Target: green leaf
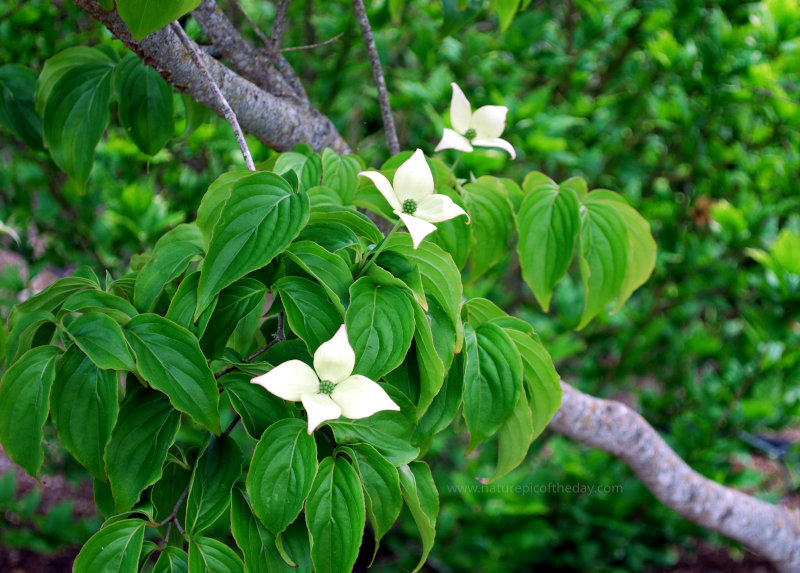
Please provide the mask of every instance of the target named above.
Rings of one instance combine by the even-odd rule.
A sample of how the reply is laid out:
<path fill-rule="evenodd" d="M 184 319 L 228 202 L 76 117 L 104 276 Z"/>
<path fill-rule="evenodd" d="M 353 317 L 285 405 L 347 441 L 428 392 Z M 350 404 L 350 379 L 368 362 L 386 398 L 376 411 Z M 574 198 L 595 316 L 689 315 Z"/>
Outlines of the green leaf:
<path fill-rule="evenodd" d="M 216 308 L 216 303 L 210 304 L 194 323 L 194 316 L 197 305 L 197 288 L 201 272 L 197 271 L 184 277 L 173 297 L 165 317 L 188 330 L 198 337 L 202 337 Z"/>
<path fill-rule="evenodd" d="M 44 106 L 43 117 L 44 138 L 56 164 L 67 173 L 79 188 L 84 188 L 93 165 L 95 148 L 109 123 L 109 105 L 113 64 L 109 61 L 97 61 L 89 63 L 84 63 L 70 69 L 54 83 Z"/>
<path fill-rule="evenodd" d="M 67 328 L 67 333 L 81 349 L 98 367 L 103 369 L 136 371 L 136 365 L 126 342 L 125 337 L 119 324 L 107 315 L 96 312 L 91 312 L 74 319 Z"/>
<path fill-rule="evenodd" d="M 413 572 L 419 571 L 424 564 L 433 546 L 436 532 L 435 528 L 439 509 L 439 496 L 429 466 L 423 462 L 413 462 L 399 468 L 399 477 L 403 498 L 413 517 L 421 536 L 423 550 L 420 560 Z"/>
<path fill-rule="evenodd" d="M 520 354 L 522 360 L 524 376 L 524 384 L 530 409 L 532 413 L 533 435 L 534 440 L 543 431 L 561 404 L 562 393 L 559 376 L 547 351 L 540 343 L 522 332 L 511 330 L 506 330 L 507 335 L 511 338 Z"/>
<path fill-rule="evenodd" d="M 59 438 L 66 449 L 99 480 L 105 481 L 106 475 L 103 456 L 106 446 L 110 440 L 119 409 L 117 397 L 117 375 L 112 371 L 99 369 L 77 346 L 70 346 L 57 370 L 50 398 L 51 415 Z"/>
<path fill-rule="evenodd" d="M 368 277 L 362 277 L 350 287 L 350 302 L 345 318 L 349 340 L 355 352 L 356 360 L 354 372 L 375 380 L 399 366 L 409 349 L 414 332 L 414 312 L 410 302 L 402 290 L 391 286 L 378 285 Z"/>
<path fill-rule="evenodd" d="M 390 529 L 398 517 L 403 505 L 398 473 L 397 469 L 374 448 L 368 444 L 355 444 L 350 448 L 345 449 L 351 457 L 360 479 L 365 498 L 367 514 L 375 536 L 375 548 L 373 554 L 373 560 L 379 548 L 379 542 Z"/>
<path fill-rule="evenodd" d="M 403 13 L 405 6 L 405 0 L 389 0 L 389 6 L 390 14 L 392 21 L 395 25 L 399 25 L 401 22 Z"/>
<path fill-rule="evenodd" d="M 117 8 L 119 15 L 128 27 L 133 37 L 137 40 L 141 40 L 147 35 L 164 27 L 193 10 L 200 4 L 200 0 L 161 0 L 157 2 L 150 0 L 117 0 Z"/>
<path fill-rule="evenodd" d="M 188 573 L 203 573 L 214 572 L 237 573 L 244 571 L 244 565 L 239 556 L 229 547 L 216 539 L 205 537 L 191 537 L 189 546 Z"/>
<path fill-rule="evenodd" d="M 0 364 L 5 360 L 6 354 L 7 335 L 6 333 L 5 326 L 2 320 L 0 320 Z"/>
<path fill-rule="evenodd" d="M 795 274 L 800 273 L 800 256 L 797 255 L 800 253 L 800 233 L 784 228 L 771 248 L 771 254 L 776 262 L 787 271 Z M 630 233 L 631 227 L 628 228 Z"/>
<path fill-rule="evenodd" d="M 138 569 L 138 564 L 143 545 L 146 522 L 139 519 L 125 519 L 108 525 L 102 528 L 87 541 L 76 558 L 73 567 L 74 573 L 136 573 Z"/>
<path fill-rule="evenodd" d="M 252 376 L 239 372 L 233 372 L 220 378 L 218 382 L 224 388 L 235 411 L 240 415 L 246 432 L 254 439 L 258 440 L 269 426 L 282 419 L 294 417 L 292 411 L 288 406 L 286 402 L 270 393 L 260 386 L 250 383 Z"/>
<path fill-rule="evenodd" d="M 231 336 L 239 324 L 249 316 L 256 314 L 256 322 L 261 316 L 265 301 L 266 287 L 259 281 L 246 277 L 225 288 L 220 293 L 212 315 L 200 341 L 201 348 L 206 356 L 210 358 L 221 357 Z"/>
<path fill-rule="evenodd" d="M 154 566 L 153 573 L 188 573 L 188 555 L 180 548 L 173 546 L 166 546 L 162 551 Z"/>
<path fill-rule="evenodd" d="M 0 124 L 4 125 L 15 137 L 23 142 L 34 150 L 43 150 L 42 120 L 35 108 L 34 97 L 37 79 L 35 72 L 19 64 L 8 64 L 0 67 Z"/>
<path fill-rule="evenodd" d="M 182 274 L 187 268 L 192 259 L 203 254 L 203 245 L 200 231 L 196 224 L 182 224 L 167 233 L 156 243 L 151 257 L 138 274 L 135 285 L 134 294 L 134 303 L 141 312 L 151 312 L 157 300 L 165 285 Z"/>
<path fill-rule="evenodd" d="M 565 274 L 573 257 L 574 245 L 580 226 L 579 205 L 574 192 L 570 189 L 561 189 L 552 181 L 543 182 L 529 175 L 523 184 L 523 189 L 527 192 L 516 218 L 516 226 L 519 237 L 517 248 L 519 255 L 523 278 L 531 288 L 537 300 L 544 310 L 548 311 L 553 289 Z"/>
<path fill-rule="evenodd" d="M 75 312 L 84 313 L 95 312 L 99 312 L 107 315 L 123 326 L 128 320 L 137 314 L 136 308 L 127 301 L 117 296 L 98 290 L 87 290 L 75 294 L 69 297 L 64 303 L 59 314 L 59 319 L 64 313 Z"/>
<path fill-rule="evenodd" d="M 47 60 L 37 82 L 35 93 L 35 107 L 38 114 L 43 115 L 46 105 L 50 98 L 54 87 L 59 80 L 84 64 L 105 64 L 112 67 L 115 62 L 109 56 L 100 49 L 80 46 L 69 48 L 60 52 Z"/>
<path fill-rule="evenodd" d="M 486 323 L 475 330 L 469 325 L 465 325 L 465 349 L 466 355 L 464 401 L 464 416 L 470 436 L 468 450 L 472 449 L 496 433 L 512 412 L 522 388 L 522 363 L 515 345 L 503 329 L 491 323 Z"/>
<path fill-rule="evenodd" d="M 244 488 L 241 484 L 236 484 L 231 494 L 231 524 L 233 536 L 244 555 L 245 573 L 290 573 L 297 570 L 285 562 L 276 548 L 275 538 L 260 522 L 253 513 Z"/>
<path fill-rule="evenodd" d="M 205 248 L 209 245 L 214 228 L 219 220 L 220 214 L 225 203 L 231 195 L 231 189 L 234 184 L 241 179 L 255 175 L 252 171 L 246 170 L 239 170 L 222 174 L 211 184 L 202 199 L 198 209 L 196 223 L 201 231 Z"/>
<path fill-rule="evenodd" d="M 438 300 L 454 327 L 457 323 L 462 300 L 462 288 L 461 275 L 451 256 L 433 243 L 424 240 L 417 250 L 413 249 L 410 235 L 403 233 L 396 233 L 389 238 L 387 248 L 400 253 L 419 268 L 426 295 L 430 295 Z"/>
<path fill-rule="evenodd" d="M 404 394 L 390 385 L 382 385 L 394 402 L 400 406 L 401 411 L 380 411 L 367 418 L 354 420 L 343 418 L 327 423 L 333 431 L 337 443 L 343 445 L 362 443 L 368 443 L 373 446 L 388 460 L 395 466 L 405 465 L 419 456 L 419 449 L 411 445 L 410 440 L 417 418 L 414 406 Z"/>
<path fill-rule="evenodd" d="M 507 30 L 513 20 L 514 16 L 519 8 L 521 0 L 493 0 L 493 7 L 497 10 L 500 27 L 500 32 L 503 33 Z"/>
<path fill-rule="evenodd" d="M 137 503 L 143 490 L 159 480 L 162 474 L 162 468 L 169 448 L 175 439 L 180 423 L 180 413 L 174 409 L 167 398 L 161 393 L 136 387 L 129 392 L 122 404 L 105 455 L 107 473 L 118 512 L 128 511 Z"/>
<path fill-rule="evenodd" d="M 310 241 L 296 241 L 286 250 L 285 255 L 300 266 L 303 270 L 313 277 L 332 295 L 331 299 L 340 303 L 342 313 L 344 313 L 344 308 L 349 302 L 349 288 L 353 281 L 353 276 L 349 267 L 342 258 L 328 251 L 322 247 Z"/>
<path fill-rule="evenodd" d="M 521 392 L 511 415 L 500 428 L 498 432 L 498 460 L 496 469 L 488 479 L 482 479 L 480 483 L 490 483 L 506 475 L 520 464 L 525 458 L 534 437 L 534 431 L 532 413 L 527 399 L 524 392 Z"/>
<path fill-rule="evenodd" d="M 415 431 L 415 440 L 420 441 L 436 434 L 448 426 L 455 417 L 462 402 L 464 383 L 464 365 L 466 351 L 456 355 L 439 392 L 435 397 L 429 408 L 420 419 Z"/>
<path fill-rule="evenodd" d="M 463 195 L 467 211 L 471 216 L 472 238 L 472 247 L 470 276 L 477 278 L 503 259 L 507 255 L 513 222 L 513 213 L 503 185 L 497 178 L 485 176 L 480 178 L 475 182 L 464 185 Z"/>
<path fill-rule="evenodd" d="M 477 328 L 483 323 L 506 317 L 508 315 L 495 304 L 487 299 L 478 297 L 470 299 L 465 303 L 464 307 L 467 313 L 467 320 L 473 328 Z"/>
<path fill-rule="evenodd" d="M 202 269 L 198 290 L 198 308 L 196 316 L 208 306 L 215 295 L 224 288 L 250 272 L 265 266 L 288 246 L 309 220 L 309 200 L 307 195 L 293 193 L 288 183 L 274 173 L 258 173 L 232 184 L 230 197 L 224 205 L 214 229 Z"/>
<path fill-rule="evenodd" d="M 20 319 L 28 314 L 38 310 L 42 310 L 55 314 L 68 297 L 77 292 L 95 288 L 93 282 L 84 278 L 68 277 L 58 280 L 41 292 L 12 308 L 8 320 L 8 328 L 10 332 L 15 329 Z"/>
<path fill-rule="evenodd" d="M 322 153 L 322 184 L 336 191 L 345 205 L 351 204 L 358 190 L 358 173 L 365 167 L 356 156 L 348 155 L 341 156 L 327 147 Z"/>
<path fill-rule="evenodd" d="M 0 381 L 0 442 L 7 455 L 31 476 L 36 476 L 44 460 L 44 453 L 41 444 L 44 438 L 42 426 L 47 418 L 49 407 L 49 395 L 55 374 L 55 361 L 62 351 L 54 346 L 42 346 L 28 351 L 20 357 L 18 361 L 7 370 Z"/>
<path fill-rule="evenodd" d="M 397 286 L 409 292 L 422 308 L 427 309 L 428 307 L 420 272 L 418 267 L 399 253 L 392 251 L 385 251 L 377 257 L 376 264 L 371 266 L 370 271 L 366 276 L 370 276 L 376 283 L 381 284 Z"/>
<path fill-rule="evenodd" d="M 321 157 L 317 154 L 305 155 L 301 153 L 293 152 L 288 152 L 280 155 L 275 163 L 273 170 L 274 172 L 282 175 L 289 171 L 293 171 L 296 175 L 300 184 L 300 190 L 307 190 L 320 185 L 322 180 L 322 171 L 323 167 Z"/>
<path fill-rule="evenodd" d="M 362 237 L 372 244 L 376 244 L 383 240 L 383 235 L 376 225 L 366 216 L 354 210 L 335 210 L 337 211 L 320 212 L 312 214 L 309 219 L 309 224 L 318 224 L 323 223 L 327 225 L 334 224 L 341 224 L 347 227 L 358 236 Z"/>
<path fill-rule="evenodd" d="M 134 351 L 139 372 L 152 387 L 165 393 L 175 408 L 190 415 L 196 422 L 203 425 L 217 435 L 221 432 L 219 410 L 219 394 L 214 376 L 207 364 L 195 335 L 166 319 L 154 314 L 142 314 L 132 319 L 126 327 L 128 342 Z"/>
<path fill-rule="evenodd" d="M 474 225 L 468 224 L 462 216 L 435 224 L 438 229 L 429 236 L 429 240 L 441 247 L 444 251 L 451 255 L 458 269 L 463 269 L 465 265 L 472 246 Z M 459 206 L 466 209 L 464 199 L 457 193 L 448 187 L 438 187 L 437 193 L 448 196 Z"/>
<path fill-rule="evenodd" d="M 315 220 L 315 216 L 319 213 L 312 213 L 308 224 L 299 235 L 296 242 L 307 241 L 316 244 L 330 252 L 337 252 L 347 248 L 359 245 L 360 243 L 358 236 L 349 226 L 341 222 L 327 222 L 323 220 Z"/>
<path fill-rule="evenodd" d="M 317 468 L 317 450 L 314 438 L 307 433 L 307 425 L 304 421 L 296 419 L 285 419 L 277 422 L 265 431 L 255 449 L 246 484 L 254 512 L 269 531 L 275 535 L 281 533 L 299 514 L 311 488 Z"/>
<path fill-rule="evenodd" d="M 130 53 L 116 66 L 114 87 L 119 101 L 118 111 L 120 124 L 141 151 L 149 155 L 154 155 L 172 138 L 174 130 L 173 94 L 170 86 L 153 67 L 144 65 L 136 54 Z"/>
<path fill-rule="evenodd" d="M 287 321 L 292 331 L 305 342 L 311 356 L 320 345 L 330 339 L 336 332 L 343 322 L 343 317 L 337 305 L 332 304 L 325 289 L 320 285 L 305 278 L 294 276 L 288 276 L 280 279 L 275 283 L 274 288 L 280 295 L 286 314 Z"/>
<path fill-rule="evenodd" d="M 595 190 L 588 196 L 590 200 L 602 201 L 613 207 L 622 219 L 626 227 L 629 241 L 626 272 L 624 281 L 617 295 L 615 308 L 612 312 L 618 311 L 634 291 L 648 279 L 655 267 L 657 247 L 652 236 L 649 223 L 618 194 L 610 191 L 602 190 Z M 797 247 L 800 248 L 800 240 Z"/>
<path fill-rule="evenodd" d="M 337 573 L 352 570 L 359 551 L 366 519 L 365 503 L 359 478 L 352 466 L 343 458 L 326 457 L 321 463 L 306 503 L 306 520 L 311 537 L 311 556 L 317 573 Z"/>
<path fill-rule="evenodd" d="M 424 414 L 440 390 L 444 381 L 445 371 L 444 365 L 436 350 L 433 338 L 433 334 L 428 317 L 416 301 L 413 306 L 415 324 L 416 328 L 414 334 L 415 350 L 419 369 L 420 383 L 420 395 L 417 405 L 417 412 L 420 417 Z"/>
<path fill-rule="evenodd" d="M 586 300 L 582 317 L 577 328 L 581 329 L 613 300 L 617 297 L 626 279 L 630 242 L 624 219 L 619 213 L 613 201 L 604 200 L 593 192 L 586 196 L 581 213 L 581 228 L 579 262 Z"/>
<path fill-rule="evenodd" d="M 55 317 L 49 312 L 42 310 L 37 310 L 21 316 L 8 336 L 7 344 L 8 366 L 12 365 L 16 360 L 33 347 L 44 345 L 50 342 L 55 331 Z"/>
<path fill-rule="evenodd" d="M 209 444 L 198 460 L 193 473 L 186 503 L 186 511 L 185 530 L 191 535 L 197 535 L 212 525 L 225 511 L 230 503 L 231 489 L 240 476 L 242 468 L 242 452 L 234 440 L 229 435 L 223 435 L 218 439 L 211 434 Z"/>

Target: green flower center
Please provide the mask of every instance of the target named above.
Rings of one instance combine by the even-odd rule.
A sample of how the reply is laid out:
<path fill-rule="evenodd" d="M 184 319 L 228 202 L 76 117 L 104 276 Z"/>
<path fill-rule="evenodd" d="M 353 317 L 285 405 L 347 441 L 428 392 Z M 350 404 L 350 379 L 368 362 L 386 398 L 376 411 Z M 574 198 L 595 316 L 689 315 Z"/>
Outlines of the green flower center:
<path fill-rule="evenodd" d="M 417 209 L 417 202 L 412 199 L 405 199 L 402 204 L 403 212 L 410 215 L 413 215 Z"/>
<path fill-rule="evenodd" d="M 334 391 L 335 385 L 332 381 L 324 380 L 320 382 L 319 392 L 323 394 L 329 395 Z"/>
<path fill-rule="evenodd" d="M 473 128 L 469 128 L 465 133 L 464 135 L 468 141 L 472 141 L 477 135 L 477 131 Z"/>

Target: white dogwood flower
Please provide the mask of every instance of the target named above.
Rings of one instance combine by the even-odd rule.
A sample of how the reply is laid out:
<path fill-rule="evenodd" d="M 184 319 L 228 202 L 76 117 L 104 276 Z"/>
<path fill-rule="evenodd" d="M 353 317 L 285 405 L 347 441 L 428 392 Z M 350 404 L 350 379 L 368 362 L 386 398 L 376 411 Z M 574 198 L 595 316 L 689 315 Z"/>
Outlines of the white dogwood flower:
<path fill-rule="evenodd" d="M 386 177 L 377 171 L 365 171 L 358 174 L 370 178 L 392 208 L 394 213 L 402 220 L 411 235 L 414 249 L 418 247 L 424 237 L 436 230 L 434 223 L 445 221 L 464 214 L 469 218 L 468 214 L 448 196 L 434 193 L 434 183 L 432 174 L 422 151 L 418 148 L 412 156 L 401 165 L 395 173 L 392 185 Z"/>
<path fill-rule="evenodd" d="M 485 105 L 472 113 L 470 104 L 462 91 L 457 84 L 451 83 L 453 91 L 450 109 L 450 119 L 453 129 L 444 128 L 442 139 L 434 150 L 438 151 L 444 149 L 454 149 L 469 152 L 473 151 L 473 146 L 490 147 L 498 147 L 504 149 L 510 154 L 513 160 L 516 156 L 514 148 L 508 141 L 500 138 L 505 128 L 505 124 L 508 108 L 504 106 Z"/>
<path fill-rule="evenodd" d="M 352 374 L 355 363 L 355 353 L 348 340 L 346 329 L 343 324 L 330 340 L 320 345 L 314 354 L 314 368 L 299 360 L 294 359 L 280 364 L 265 374 L 252 379 L 251 383 L 260 385 L 273 394 L 285 400 L 302 402 L 307 412 L 309 436 L 323 422 L 344 416 L 353 419 L 366 418 L 381 410 L 401 410 L 380 385 L 364 376 Z"/>

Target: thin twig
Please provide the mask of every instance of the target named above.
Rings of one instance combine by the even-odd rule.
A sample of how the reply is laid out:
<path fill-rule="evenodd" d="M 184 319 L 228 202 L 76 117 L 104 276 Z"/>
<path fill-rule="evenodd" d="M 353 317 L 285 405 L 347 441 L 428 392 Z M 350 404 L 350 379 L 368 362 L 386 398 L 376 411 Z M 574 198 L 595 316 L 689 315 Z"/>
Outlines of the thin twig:
<path fill-rule="evenodd" d="M 174 521 L 177 515 L 179 509 L 188 494 L 190 484 L 187 485 L 174 506 L 172 511 L 169 516 L 160 522 L 159 525 L 162 526 L 171 521 Z M 179 524 L 175 520 L 175 524 L 182 533 Z"/>
<path fill-rule="evenodd" d="M 237 414 L 236 415 L 229 425 L 223 433 L 223 435 L 228 435 L 235 427 L 241 419 L 241 415 Z"/>
<path fill-rule="evenodd" d="M 278 313 L 278 323 L 275 336 L 274 336 L 273 340 L 268 343 L 243 360 L 242 363 L 249 363 L 276 344 L 286 340 L 284 329 L 284 318 L 283 313 Z M 214 374 L 216 380 L 227 374 L 232 372 L 237 368 L 234 366 L 229 366 L 223 370 Z"/>
<path fill-rule="evenodd" d="M 192 58 L 198 68 L 204 76 L 210 88 L 215 95 L 226 119 L 232 127 L 235 136 L 238 143 L 246 165 L 249 170 L 255 171 L 255 166 L 251 154 L 236 116 L 232 109 L 220 90 L 217 84 L 204 64 L 201 52 L 190 38 L 186 34 L 178 22 L 175 21 L 170 24 L 172 28 L 186 48 L 190 51 Z"/>
<path fill-rule="evenodd" d="M 273 26 L 271 45 L 272 43 L 272 53 L 279 53 L 286 22 L 286 18 L 289 6 L 290 0 L 279 0 L 276 7 L 276 13 Z"/>
<path fill-rule="evenodd" d="M 344 32 L 340 32 L 333 37 L 328 40 L 314 44 L 299 46 L 283 48 L 282 47 L 281 52 L 286 52 L 306 50 L 314 49 L 320 47 L 331 44 L 335 42 L 343 36 Z"/>
<path fill-rule="evenodd" d="M 379 57 L 363 0 L 353 0 L 354 6 L 368 54 L 377 90 L 386 137 L 389 150 L 392 155 L 399 153 L 400 149 L 391 109 L 388 93 Z"/>

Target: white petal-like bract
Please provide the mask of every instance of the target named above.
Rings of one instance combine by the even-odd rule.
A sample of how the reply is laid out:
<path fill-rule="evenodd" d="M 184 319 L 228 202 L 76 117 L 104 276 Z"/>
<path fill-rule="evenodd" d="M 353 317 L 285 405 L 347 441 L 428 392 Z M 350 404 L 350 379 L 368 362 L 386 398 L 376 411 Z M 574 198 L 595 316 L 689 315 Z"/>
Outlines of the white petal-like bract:
<path fill-rule="evenodd" d="M 403 222 L 411 235 L 413 248 L 417 249 L 419 245 L 425 237 L 436 230 L 436 227 L 432 224 L 424 220 L 409 214 L 393 211 Z"/>
<path fill-rule="evenodd" d="M 507 151 L 510 155 L 513 160 L 516 156 L 513 146 L 507 141 L 503 139 L 499 138 L 495 138 L 479 139 L 477 138 L 472 141 L 475 145 L 483 147 L 498 147 L 503 149 Z"/>
<path fill-rule="evenodd" d="M 476 134 L 472 144 L 480 145 L 474 142 L 479 139 L 498 138 L 503 132 L 505 128 L 505 124 L 508 108 L 504 106 L 487 105 L 476 110 L 471 119 L 470 127 L 474 129 Z"/>
<path fill-rule="evenodd" d="M 370 379 L 360 375 L 354 375 L 335 386 L 330 398 L 341 408 L 342 415 L 351 419 L 359 419 L 368 417 L 379 411 L 389 410 L 400 411 L 399 406 L 393 401 L 382 387 Z"/>
<path fill-rule="evenodd" d="M 314 354 L 314 368 L 320 380 L 326 380 L 337 384 L 349 377 L 355 364 L 355 353 L 349 342 L 345 326 L 343 324 L 331 339 L 320 345 Z"/>
<path fill-rule="evenodd" d="M 418 206 L 415 216 L 431 223 L 436 223 L 448 220 L 461 215 L 466 215 L 469 220 L 469 215 L 448 196 L 441 194 L 434 194 L 423 200 Z"/>
<path fill-rule="evenodd" d="M 319 392 L 319 380 L 313 369 L 305 363 L 299 360 L 291 360 L 281 364 L 264 374 L 252 379 L 251 383 L 260 385 L 273 394 L 285 400 L 294 401 L 300 401 L 302 394 L 313 394 Z"/>
<path fill-rule="evenodd" d="M 303 404 L 306 410 L 308 419 L 308 435 L 312 434 L 315 429 L 322 423 L 329 420 L 334 420 L 340 417 L 342 414 L 341 408 L 327 394 L 303 394 L 301 398 Z"/>
<path fill-rule="evenodd" d="M 444 128 L 442 138 L 436 147 L 434 151 L 439 151 L 443 149 L 455 149 L 460 151 L 469 152 L 474 151 L 472 146 L 467 138 L 453 130 L 448 128 Z"/>
<path fill-rule="evenodd" d="M 434 189 L 433 176 L 421 149 L 417 149 L 410 158 L 400 165 L 394 176 L 393 185 L 394 191 L 401 207 L 393 207 L 398 210 L 402 210 L 402 204 L 406 199 L 411 199 L 418 203 L 423 199 L 433 193 Z"/>
<path fill-rule="evenodd" d="M 357 174 L 360 176 L 364 176 L 372 180 L 376 187 L 393 209 L 402 209 L 401 202 L 398 201 L 397 196 L 388 179 L 383 175 L 377 171 L 364 171 Z"/>
<path fill-rule="evenodd" d="M 463 92 L 456 83 L 450 83 L 453 90 L 450 109 L 450 116 L 451 124 L 455 130 L 463 134 L 469 129 L 471 116 L 471 107 L 469 102 Z"/>

